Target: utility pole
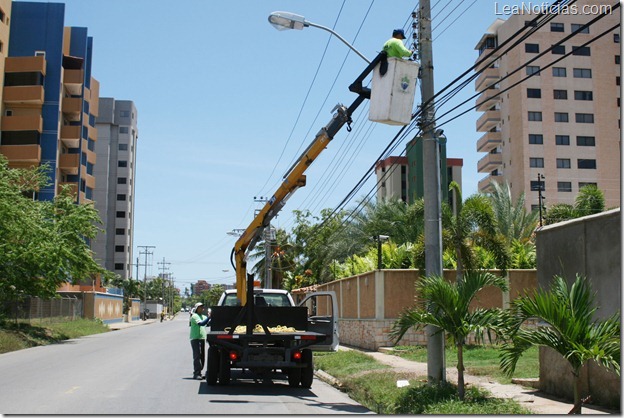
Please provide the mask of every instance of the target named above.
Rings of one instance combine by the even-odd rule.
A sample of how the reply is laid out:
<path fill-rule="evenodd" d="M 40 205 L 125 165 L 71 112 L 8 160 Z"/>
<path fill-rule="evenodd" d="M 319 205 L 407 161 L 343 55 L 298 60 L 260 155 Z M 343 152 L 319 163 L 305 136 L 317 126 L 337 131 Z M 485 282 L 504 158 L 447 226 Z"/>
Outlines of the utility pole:
<path fill-rule="evenodd" d="M 538 194 L 539 216 L 539 226 L 542 227 L 543 225 L 543 219 L 542 210 L 543 202 L 544 198 L 542 193 L 544 190 L 544 184 L 543 180 L 546 178 L 540 173 L 539 172 L 537 176 L 538 180 Z"/>
<path fill-rule="evenodd" d="M 155 248 L 155 246 L 136 246 L 139 248 L 143 248 L 145 252 L 140 252 L 139 255 L 145 254 L 145 259 L 144 268 L 145 266 L 144 275 L 144 310 L 143 314 L 144 314 L 147 307 L 146 302 L 147 304 L 147 286 L 146 281 L 147 273 L 148 259 L 148 255 L 150 255 L 154 253 L 149 251 L 150 248 Z M 138 274 L 138 267 L 137 269 L 137 276 Z"/>
<path fill-rule="evenodd" d="M 162 262 L 158 262 L 157 265 L 158 263 L 161 267 L 160 268 L 162 272 L 161 273 L 161 277 L 163 281 L 162 290 L 163 304 L 166 299 L 165 294 L 165 285 L 164 287 L 165 279 L 165 271 L 169 269 L 166 267 L 172 263 L 168 263 L 165 261 L 165 257 L 163 257 Z"/>
<path fill-rule="evenodd" d="M 264 235 L 265 249 L 265 280 L 264 287 L 268 289 L 272 289 L 271 254 L 271 242 L 272 238 L 271 233 L 271 226 L 270 221 L 268 225 L 265 229 L 263 235 Z M 258 203 L 265 203 L 270 200 L 266 197 L 261 196 L 258 198 L 254 196 L 254 201 Z"/>
<path fill-rule="evenodd" d="M 434 92 L 433 61 L 430 0 L 420 0 L 418 45 L 421 62 L 421 89 L 422 101 L 421 128 L 423 132 L 423 165 L 425 232 L 425 275 L 430 276 L 442 276 L 442 233 L 441 210 L 440 152 L 436 136 L 434 106 L 433 98 Z M 434 384 L 446 381 L 444 342 L 444 333 L 438 328 L 434 326 L 426 326 L 427 342 L 427 363 L 428 383 Z"/>

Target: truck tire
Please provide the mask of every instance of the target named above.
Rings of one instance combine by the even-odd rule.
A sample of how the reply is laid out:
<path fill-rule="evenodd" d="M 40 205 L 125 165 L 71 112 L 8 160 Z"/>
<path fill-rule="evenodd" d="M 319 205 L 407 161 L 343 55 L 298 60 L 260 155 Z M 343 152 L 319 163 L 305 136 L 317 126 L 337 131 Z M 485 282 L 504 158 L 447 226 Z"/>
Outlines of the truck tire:
<path fill-rule="evenodd" d="M 302 352 L 302 362 L 307 365 L 303 369 L 299 369 L 301 372 L 301 386 L 304 388 L 311 388 L 313 380 L 314 375 L 313 356 L 311 349 L 303 349 Z"/>
<path fill-rule="evenodd" d="M 288 371 L 288 382 L 290 387 L 298 387 L 301 381 L 301 368 L 290 368 Z"/>
<path fill-rule="evenodd" d="M 207 371 L 206 376 L 206 380 L 208 385 L 214 385 L 217 383 L 220 363 L 219 350 L 215 347 L 209 347 L 208 352 Z"/>
<path fill-rule="evenodd" d="M 218 374 L 219 378 L 218 379 L 220 385 L 227 385 L 230 383 L 231 373 L 230 362 L 227 350 L 222 349 L 224 350 L 220 350 L 220 361 Z"/>

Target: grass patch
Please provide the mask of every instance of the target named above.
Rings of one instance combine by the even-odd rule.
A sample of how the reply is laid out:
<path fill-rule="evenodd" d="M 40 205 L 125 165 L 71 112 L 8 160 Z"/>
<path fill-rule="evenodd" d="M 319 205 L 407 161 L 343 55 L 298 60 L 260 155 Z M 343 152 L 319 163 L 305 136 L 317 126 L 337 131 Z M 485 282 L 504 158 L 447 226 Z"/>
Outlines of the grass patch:
<path fill-rule="evenodd" d="M 81 318 L 73 321 L 57 321 L 33 325 L 25 323 L 16 323 L 8 321 L 0 323 L 0 354 L 31 347 L 56 343 L 65 340 L 99 333 L 108 332 L 109 328 L 100 321 Z"/>
<path fill-rule="evenodd" d="M 464 364 L 467 373 L 476 376 L 481 376 L 486 375 L 492 377 L 498 382 L 506 384 L 511 382 L 511 378 L 507 377 L 499 368 L 499 351 L 497 346 L 464 346 Z M 513 377 L 518 378 L 539 378 L 539 350 L 537 345 L 528 349 L 519 360 Z M 393 352 L 396 355 L 414 361 L 423 362 L 427 362 L 427 351 L 425 346 L 397 346 Z M 446 363 L 446 367 L 457 368 L 457 350 L 455 346 L 447 346 L 445 349 Z"/>
<path fill-rule="evenodd" d="M 515 401 L 492 398 L 487 391 L 474 387 L 467 387 L 464 401 L 459 401 L 456 385 L 449 383 L 433 386 L 426 385 L 426 376 L 418 377 L 393 371 L 365 354 L 353 351 L 339 351 L 335 353 L 315 353 L 316 367 L 339 379 L 342 384 L 341 390 L 347 392 L 350 397 L 374 412 L 381 414 L 444 414 L 448 415 L 465 414 L 531 414 L 529 410 L 522 407 Z M 397 380 L 409 380 L 410 386 L 397 388 L 396 384 Z M 358 363 L 357 367 L 353 366 L 352 362 Z"/>

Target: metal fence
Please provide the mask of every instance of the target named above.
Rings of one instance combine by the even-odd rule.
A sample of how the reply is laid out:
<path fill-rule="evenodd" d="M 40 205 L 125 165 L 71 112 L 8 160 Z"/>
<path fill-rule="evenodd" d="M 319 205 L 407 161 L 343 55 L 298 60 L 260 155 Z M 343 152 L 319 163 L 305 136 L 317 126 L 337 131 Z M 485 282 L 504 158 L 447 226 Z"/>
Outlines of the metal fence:
<path fill-rule="evenodd" d="M 31 297 L 21 301 L 6 301 L 0 304 L 0 315 L 4 316 L 6 319 L 31 323 L 35 321 L 43 322 L 75 320 L 82 317 L 83 311 L 83 305 L 82 300 L 75 297 L 65 297 L 49 299 L 43 299 L 35 297 Z"/>

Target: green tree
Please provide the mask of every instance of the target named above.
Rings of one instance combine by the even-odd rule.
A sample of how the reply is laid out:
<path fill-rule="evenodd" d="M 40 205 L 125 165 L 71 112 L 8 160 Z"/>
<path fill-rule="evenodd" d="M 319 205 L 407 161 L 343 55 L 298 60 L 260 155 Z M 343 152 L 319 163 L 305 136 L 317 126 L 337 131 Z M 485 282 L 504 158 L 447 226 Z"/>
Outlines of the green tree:
<path fill-rule="evenodd" d="M 511 190 L 507 182 L 503 185 L 493 182 L 494 190 L 489 194 L 489 198 L 493 211 L 496 222 L 496 228 L 499 234 L 504 237 L 508 248 L 512 246 L 512 242 L 515 240 L 523 243 L 531 240 L 538 221 L 539 214 L 537 211 L 527 212 L 525 205 L 525 195 L 523 191 L 514 205 L 511 194 Z"/>
<path fill-rule="evenodd" d="M 115 278 L 114 274 L 100 267 L 95 260 L 87 242 L 95 238 L 99 230 L 96 225 L 101 224 L 98 214 L 92 204 L 77 205 L 73 196 L 67 189 L 63 189 L 53 201 L 37 201 L 32 198 L 33 193 L 46 185 L 47 179 L 47 166 L 30 169 L 10 169 L 5 158 L 0 155 L 0 278 L 0 295 L 6 299 L 34 296 L 47 298 L 55 296 L 57 288 L 64 283 L 77 283 L 88 280 L 99 274 L 104 282 Z"/>
<path fill-rule="evenodd" d="M 556 204 L 547 209 L 544 217 L 546 225 L 593 214 L 599 213 L 605 210 L 605 201 L 603 192 L 594 185 L 587 185 L 580 188 L 579 193 L 576 198 L 574 205 L 564 204 Z"/>
<path fill-rule="evenodd" d="M 462 401 L 465 395 L 464 374 L 463 349 L 469 334 L 473 333 L 478 342 L 482 340 L 485 332 L 491 329 L 497 330 L 497 325 L 501 323 L 502 311 L 498 309 L 487 309 L 477 308 L 471 311 L 469 306 L 479 291 L 488 286 L 494 286 L 504 290 L 508 288 L 505 279 L 484 271 L 467 271 L 462 280 L 452 283 L 439 276 L 424 277 L 416 285 L 418 297 L 417 305 L 404 311 L 393 325 L 390 335 L 397 343 L 410 328 L 420 329 L 426 325 L 434 325 L 451 337 L 457 347 L 458 395 Z"/>
<path fill-rule="evenodd" d="M 594 320 L 594 315 L 597 309 L 594 305 L 594 295 L 587 279 L 577 274 L 575 281 L 569 287 L 563 277 L 555 276 L 550 290 L 535 289 L 530 296 L 524 296 L 514 300 L 511 307 L 509 323 L 513 325 L 510 340 L 503 345 L 501 353 L 501 369 L 512 376 L 519 359 L 526 350 L 533 346 L 542 346 L 549 347 L 557 352 L 571 364 L 574 383 L 574 407 L 570 413 L 581 413 L 580 372 L 582 367 L 592 360 L 606 368 L 611 368 L 620 376 L 620 319 L 618 313 L 603 321 Z M 522 323 L 529 318 L 538 318 L 548 325 L 535 328 L 521 327 Z"/>

